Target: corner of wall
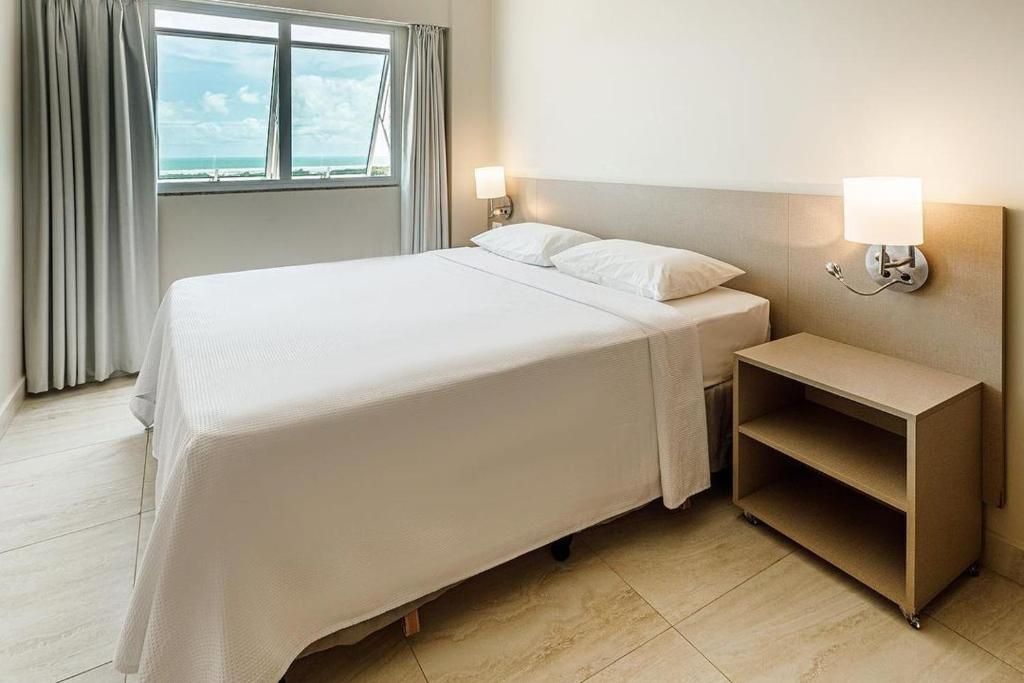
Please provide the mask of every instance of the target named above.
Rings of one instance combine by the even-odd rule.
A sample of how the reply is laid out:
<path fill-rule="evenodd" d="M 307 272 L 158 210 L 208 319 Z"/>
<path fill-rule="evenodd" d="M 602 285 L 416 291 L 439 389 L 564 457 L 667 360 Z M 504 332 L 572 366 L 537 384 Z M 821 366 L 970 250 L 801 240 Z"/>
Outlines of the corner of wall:
<path fill-rule="evenodd" d="M 0 12 L 0 54 L 3 58 L 3 65 L 0 69 L 0 173 L 0 435 L 5 430 L 22 400 L 25 384 L 22 346 L 22 294 L 23 290 L 22 273 L 21 147 L 21 77 L 20 2 L 3 3 Z"/>
<path fill-rule="evenodd" d="M 491 82 L 492 76 L 492 3 L 488 0 L 450 0 L 451 28 L 449 49 L 450 147 L 451 239 L 453 247 L 468 244 L 469 238 L 481 231 L 485 224 L 485 212 L 482 204 L 475 196 L 473 168 L 493 163 L 496 156 Z"/>
<path fill-rule="evenodd" d="M 988 568 L 1003 576 L 1020 584 L 1024 585 L 1024 548 L 1019 547 L 1009 540 L 990 530 L 986 530 L 984 542 L 982 563 Z"/>
<path fill-rule="evenodd" d="M 23 376 L 7 396 L 0 398 L 0 438 L 2 438 L 24 400 L 26 383 Z"/>

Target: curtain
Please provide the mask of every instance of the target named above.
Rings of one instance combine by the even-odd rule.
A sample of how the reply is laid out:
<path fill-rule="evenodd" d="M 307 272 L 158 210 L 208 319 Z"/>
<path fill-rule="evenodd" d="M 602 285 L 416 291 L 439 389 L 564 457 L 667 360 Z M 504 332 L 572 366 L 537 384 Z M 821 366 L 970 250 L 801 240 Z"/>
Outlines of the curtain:
<path fill-rule="evenodd" d="M 401 250 L 407 254 L 449 247 L 449 230 L 445 114 L 444 29 L 432 26 L 414 25 L 410 28 L 406 63 L 404 93 L 403 144 L 404 163 L 402 169 Z"/>
<path fill-rule="evenodd" d="M 156 150 L 153 102 L 146 60 L 140 0 L 22 0 L 23 196 L 24 220 L 24 334 L 27 383 L 30 393 L 58 389 L 139 369 L 158 302 L 156 175 Z"/>

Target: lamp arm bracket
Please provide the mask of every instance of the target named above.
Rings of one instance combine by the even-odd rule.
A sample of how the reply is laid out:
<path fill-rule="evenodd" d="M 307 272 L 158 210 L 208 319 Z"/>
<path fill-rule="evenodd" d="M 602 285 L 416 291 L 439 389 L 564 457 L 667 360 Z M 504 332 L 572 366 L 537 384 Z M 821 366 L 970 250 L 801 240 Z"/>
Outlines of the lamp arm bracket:
<path fill-rule="evenodd" d="M 899 284 L 912 288 L 908 291 L 915 289 L 917 284 L 911 274 L 901 272 L 901 277 L 889 280 L 873 291 L 861 291 L 853 287 L 847 283 L 841 266 L 835 262 L 828 262 L 825 267 L 825 271 L 850 291 L 860 296 L 873 296 L 894 285 Z"/>
<path fill-rule="evenodd" d="M 873 296 L 890 287 L 897 284 L 910 285 L 914 282 L 905 282 L 901 280 L 893 280 L 883 285 L 872 291 L 864 292 L 856 289 L 842 279 L 837 280 L 850 291 L 860 296 Z"/>
<path fill-rule="evenodd" d="M 513 201 L 509 196 L 488 199 L 488 212 L 489 218 L 501 218 L 507 220 L 511 217 L 514 209 Z"/>
<path fill-rule="evenodd" d="M 915 259 L 910 257 L 895 261 L 886 261 L 884 268 L 898 268 L 914 264 Z"/>

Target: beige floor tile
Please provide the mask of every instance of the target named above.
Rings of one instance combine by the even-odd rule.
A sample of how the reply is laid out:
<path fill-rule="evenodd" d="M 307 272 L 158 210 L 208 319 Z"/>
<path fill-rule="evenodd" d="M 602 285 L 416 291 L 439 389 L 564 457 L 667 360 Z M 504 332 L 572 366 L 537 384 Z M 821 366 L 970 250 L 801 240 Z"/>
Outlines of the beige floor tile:
<path fill-rule="evenodd" d="M 732 681 L 825 680 L 947 681 L 1020 680 L 1012 668 L 943 626 L 936 619 L 926 619 L 920 632 L 909 628 L 895 607 L 822 562 L 798 550 L 677 626 L 678 630 Z"/>
<path fill-rule="evenodd" d="M 145 453 L 145 432 L 120 439 L 0 465 L 0 552 L 139 513 Z"/>
<path fill-rule="evenodd" d="M 68 415 L 84 409 L 94 409 L 109 408 L 118 405 L 127 406 L 135 384 L 135 376 L 112 379 L 101 382 L 93 382 L 69 389 L 29 395 L 18 411 L 18 416 L 24 420 L 44 420 Z"/>
<path fill-rule="evenodd" d="M 731 504 L 728 491 L 714 490 L 697 496 L 691 509 L 670 511 L 655 503 L 614 522 L 587 530 L 582 537 L 620 576 L 671 623 L 675 624 L 791 552 L 793 547 L 780 536 L 765 528 L 752 527 L 742 519 L 740 511 Z"/>
<path fill-rule="evenodd" d="M 104 665 L 90 670 L 67 679 L 65 683 L 124 683 L 126 676 L 116 671 L 112 663 L 109 663 Z"/>
<path fill-rule="evenodd" d="M 727 679 L 674 629 L 669 630 L 617 661 L 588 680 L 588 683 L 665 683 L 675 681 L 693 683 L 727 683 Z"/>
<path fill-rule="evenodd" d="M 546 549 L 536 551 L 470 580 L 421 609 L 423 631 L 410 642 L 429 681 L 510 680 L 580 681 L 663 631 L 669 625 L 601 561 L 580 544 L 565 564 L 554 562 Z"/>
<path fill-rule="evenodd" d="M 139 520 L 134 517 L 91 528 L 37 544 L 0 554 L 0 671 L 1 681 L 56 681 L 88 670 L 110 661 L 130 594 Z"/>
<path fill-rule="evenodd" d="M 346 683 L 350 682 L 371 683 L 427 683 L 398 624 L 374 633 L 356 645 L 338 647 L 297 660 L 287 672 L 287 683 Z"/>
<path fill-rule="evenodd" d="M 152 432 L 148 432 L 145 467 L 145 472 L 142 496 L 142 511 L 149 511 L 155 509 L 155 490 L 158 461 L 152 457 Z"/>
<path fill-rule="evenodd" d="M 46 419 L 29 419 L 21 411 L 15 417 L 9 429 L 0 441 L 0 464 L 8 463 L 110 440 L 144 433 L 143 426 L 130 414 L 126 401 L 120 405 L 94 408 L 84 408 Z"/>
<path fill-rule="evenodd" d="M 929 610 L 937 620 L 1020 670 L 1024 672 L 1024 587 L 991 571 L 985 570 L 977 578 L 963 577 L 935 601 Z"/>

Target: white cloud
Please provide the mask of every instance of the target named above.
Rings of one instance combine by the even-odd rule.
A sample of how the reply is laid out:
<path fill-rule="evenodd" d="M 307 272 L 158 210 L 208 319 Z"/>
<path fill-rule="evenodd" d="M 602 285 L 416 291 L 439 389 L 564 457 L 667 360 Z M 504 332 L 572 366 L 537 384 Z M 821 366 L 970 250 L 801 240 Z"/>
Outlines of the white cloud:
<path fill-rule="evenodd" d="M 227 105 L 228 96 L 224 93 L 214 93 L 207 90 L 202 97 L 203 108 L 205 111 L 225 115 L 229 114 L 229 109 Z"/>
<path fill-rule="evenodd" d="M 265 120 L 262 121 L 258 119 L 249 117 L 243 120 L 240 125 L 240 134 L 250 137 L 257 138 L 260 136 L 266 136 L 268 131 L 268 122 Z"/>
<path fill-rule="evenodd" d="M 179 110 L 177 104 L 166 100 L 159 100 L 157 104 L 157 113 L 159 121 L 172 121 L 178 119 L 179 115 Z"/>
<path fill-rule="evenodd" d="M 330 154 L 348 154 L 364 152 L 368 148 L 379 87 L 379 76 L 372 75 L 363 79 L 334 78 L 305 74 L 295 79 L 293 86 L 294 118 L 296 129 L 295 145 L 299 154 L 310 154 L 315 148 Z"/>
<path fill-rule="evenodd" d="M 238 98 L 244 103 L 249 104 L 259 104 L 265 100 L 265 96 L 251 90 L 248 85 L 244 85 L 238 90 L 237 94 Z"/>
<path fill-rule="evenodd" d="M 221 125 L 211 122 L 201 122 L 194 126 L 196 132 L 202 137 L 212 140 L 223 138 L 223 129 Z"/>
<path fill-rule="evenodd" d="M 210 156 L 264 156 L 266 151 L 268 120 L 250 117 L 240 120 L 206 121 L 199 119 L 180 119 L 176 121 L 162 121 L 160 126 L 161 144 L 167 157 Z"/>
<path fill-rule="evenodd" d="M 245 43 L 230 43 L 226 44 L 222 41 L 190 38 L 169 37 L 160 41 L 159 55 L 161 63 L 175 63 L 179 61 L 195 65 L 218 65 L 226 68 L 247 78 L 254 78 L 269 81 L 273 69 L 275 49 L 273 45 Z"/>

